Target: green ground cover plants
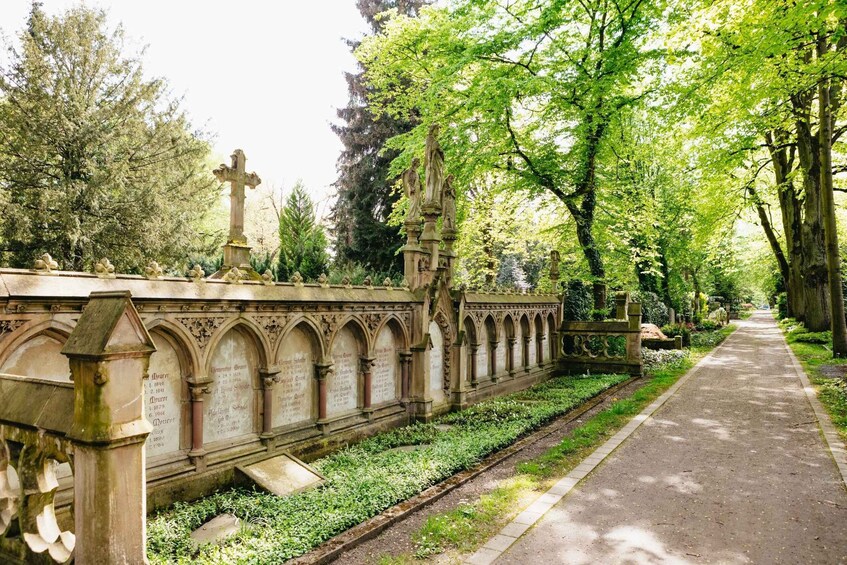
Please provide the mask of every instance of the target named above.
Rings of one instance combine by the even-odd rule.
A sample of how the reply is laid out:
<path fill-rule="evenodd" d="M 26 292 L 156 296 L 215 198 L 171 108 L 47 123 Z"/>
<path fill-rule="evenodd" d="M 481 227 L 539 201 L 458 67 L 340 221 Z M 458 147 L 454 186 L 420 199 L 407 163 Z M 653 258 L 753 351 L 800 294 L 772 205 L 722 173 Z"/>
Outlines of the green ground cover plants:
<path fill-rule="evenodd" d="M 607 409 L 597 414 L 571 432 L 558 444 L 537 457 L 516 465 L 517 474 L 503 481 L 489 493 L 447 512 L 430 516 L 420 530 L 413 535 L 415 549 L 411 555 L 386 556 L 380 561 L 380 565 L 391 565 L 411 562 L 448 551 L 464 554 L 474 551 L 491 537 L 528 502 L 574 468 L 595 449 L 612 436 L 647 405 L 664 392 L 711 350 L 722 342 L 737 328 L 733 324 L 711 332 L 690 348 L 690 355 L 650 369 L 646 376 L 650 380 L 630 397 L 616 401 Z"/>
<path fill-rule="evenodd" d="M 808 332 L 792 318 L 786 318 L 777 322 L 785 333 L 790 348 L 798 359 L 816 390 L 819 399 L 829 414 L 842 439 L 847 443 L 847 381 L 844 377 L 847 373 L 847 367 L 840 367 L 847 364 L 847 359 L 834 359 L 832 355 L 830 332 Z"/>
<path fill-rule="evenodd" d="M 312 463 L 328 480 L 322 487 L 283 498 L 262 492 L 237 488 L 220 492 L 191 503 L 180 503 L 148 520 L 148 557 L 151 564 L 178 563 L 266 563 L 279 562 L 303 554 L 330 538 L 443 480 L 480 462 L 484 457 L 505 447 L 554 418 L 571 410 L 610 387 L 627 379 L 627 375 L 593 375 L 582 377 L 558 377 L 517 393 L 482 402 L 466 410 L 447 414 L 430 423 L 412 425 L 382 433 Z M 218 545 L 209 545 L 195 552 L 189 538 L 191 531 L 220 513 L 232 513 L 242 520 L 242 531 Z M 397 446 L 420 445 L 417 451 L 391 451 Z M 451 424 L 448 430 L 436 428 L 437 424 Z"/>

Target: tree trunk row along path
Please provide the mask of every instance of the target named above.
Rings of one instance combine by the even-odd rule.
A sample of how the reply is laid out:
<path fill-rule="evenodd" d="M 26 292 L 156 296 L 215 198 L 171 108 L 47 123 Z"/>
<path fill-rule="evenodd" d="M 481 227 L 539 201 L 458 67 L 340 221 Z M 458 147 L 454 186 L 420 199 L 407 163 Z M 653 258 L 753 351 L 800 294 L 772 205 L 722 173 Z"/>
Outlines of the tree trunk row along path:
<path fill-rule="evenodd" d="M 521 514 L 468 560 L 472 563 L 806 563 L 847 563 L 847 462 L 844 448 L 770 314 L 757 313 L 667 392 Z"/>

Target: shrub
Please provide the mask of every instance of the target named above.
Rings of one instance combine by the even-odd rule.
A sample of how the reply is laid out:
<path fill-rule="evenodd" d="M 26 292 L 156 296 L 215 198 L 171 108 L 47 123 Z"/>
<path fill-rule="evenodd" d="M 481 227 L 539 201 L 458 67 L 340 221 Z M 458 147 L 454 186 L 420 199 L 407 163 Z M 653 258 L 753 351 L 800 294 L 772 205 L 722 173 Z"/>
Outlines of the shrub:
<path fill-rule="evenodd" d="M 684 347 L 690 345 L 691 341 L 691 335 L 694 325 L 690 323 L 680 323 L 664 325 L 661 329 L 664 334 L 669 337 L 681 336 Z"/>
<path fill-rule="evenodd" d="M 642 307 L 642 322 L 654 324 L 660 327 L 667 324 L 669 320 L 669 313 L 667 307 L 655 293 L 649 292 L 637 291 L 632 293 L 632 300 L 640 302 Z"/>
<path fill-rule="evenodd" d="M 718 322 L 711 320 L 703 320 L 695 325 L 695 331 L 714 331 L 720 328 L 722 326 Z"/>
<path fill-rule="evenodd" d="M 777 296 L 776 304 L 777 310 L 777 317 L 780 321 L 788 317 L 787 307 L 787 295 L 784 291 Z"/>
<path fill-rule="evenodd" d="M 679 365 L 688 358 L 688 351 L 684 350 L 651 350 L 642 348 L 642 352 L 643 366 L 644 370 L 654 370 L 660 368 L 671 368 Z"/>
<path fill-rule="evenodd" d="M 569 321 L 583 321 L 590 320 L 592 311 L 594 305 L 593 296 L 593 287 L 591 283 L 576 279 L 572 279 L 566 283 L 565 298 L 563 309 L 563 319 Z"/>
<path fill-rule="evenodd" d="M 822 344 L 826 345 L 831 343 L 832 339 L 832 335 L 830 331 L 818 332 L 813 332 L 803 331 L 793 336 L 789 341 L 808 343 Z"/>

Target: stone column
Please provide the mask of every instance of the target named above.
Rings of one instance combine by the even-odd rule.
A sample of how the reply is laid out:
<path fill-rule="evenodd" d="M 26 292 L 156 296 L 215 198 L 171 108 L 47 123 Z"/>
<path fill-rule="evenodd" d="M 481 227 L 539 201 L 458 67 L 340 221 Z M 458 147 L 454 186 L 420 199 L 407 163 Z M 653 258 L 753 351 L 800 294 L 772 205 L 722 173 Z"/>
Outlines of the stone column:
<path fill-rule="evenodd" d="M 529 360 L 530 358 L 529 353 L 529 349 L 531 341 L 531 335 L 522 335 L 523 342 L 522 353 L 522 364 L 525 372 L 530 372 L 530 367 Z"/>
<path fill-rule="evenodd" d="M 67 435 L 74 445 L 74 485 L 75 563 L 82 565 L 146 563 L 146 468 L 144 443 L 153 426 L 144 417 L 144 378 L 148 377 L 149 358 L 156 348 L 130 300 L 130 292 L 94 292 L 62 351 L 69 359 L 74 388 L 74 410 L 72 423 Z"/>
<path fill-rule="evenodd" d="M 412 351 L 400 351 L 401 373 L 401 401 L 405 403 L 409 401 L 410 385 L 411 373 Z"/>
<path fill-rule="evenodd" d="M 210 393 L 209 381 L 204 379 L 198 380 L 188 382 L 191 399 L 191 448 L 189 455 L 197 466 L 198 462 L 197 459 L 205 455 L 203 433 L 204 410 L 203 406 L 204 396 Z"/>
<path fill-rule="evenodd" d="M 471 344 L 469 349 L 470 349 L 469 367 L 470 377 L 470 385 L 475 388 L 478 384 L 477 358 L 478 344 Z"/>
<path fill-rule="evenodd" d="M 516 373 L 515 368 L 514 347 L 517 342 L 517 337 L 508 337 L 507 340 L 508 349 L 507 352 L 507 357 L 508 371 L 511 378 L 514 378 Z"/>
<path fill-rule="evenodd" d="M 487 361 L 489 368 L 490 377 L 492 381 L 496 383 L 499 379 L 498 380 L 497 355 L 497 349 L 499 345 L 499 342 L 490 339 L 488 352 L 489 358 Z"/>
<path fill-rule="evenodd" d="M 333 363 L 318 363 L 315 365 L 316 369 L 315 375 L 318 386 L 318 423 L 324 423 L 327 417 L 327 378 L 331 375 L 333 368 Z"/>
<path fill-rule="evenodd" d="M 270 449 L 270 441 L 274 436 L 272 431 L 273 427 L 274 406 L 273 405 L 273 387 L 279 380 L 278 375 L 280 371 L 279 367 L 274 366 L 258 370 L 261 379 L 263 390 L 263 416 L 262 421 L 263 423 L 262 432 L 260 436 L 266 443 Z"/>
<path fill-rule="evenodd" d="M 363 409 L 366 413 L 372 411 L 371 405 L 372 403 L 372 369 L 375 363 L 375 357 L 361 356 L 360 359 L 360 370 L 362 374 L 363 382 Z"/>
<path fill-rule="evenodd" d="M 627 362 L 630 366 L 630 373 L 634 376 L 642 376 L 641 334 L 640 330 L 642 314 L 642 307 L 640 303 L 630 303 L 628 306 L 628 317 L 629 331 L 627 334 Z"/>

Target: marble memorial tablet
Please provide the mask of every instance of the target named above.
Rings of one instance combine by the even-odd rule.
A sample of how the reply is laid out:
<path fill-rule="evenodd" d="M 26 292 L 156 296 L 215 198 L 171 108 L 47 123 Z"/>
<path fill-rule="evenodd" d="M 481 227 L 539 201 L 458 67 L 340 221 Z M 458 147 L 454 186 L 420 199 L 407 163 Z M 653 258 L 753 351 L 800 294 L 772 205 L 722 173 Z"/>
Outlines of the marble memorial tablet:
<path fill-rule="evenodd" d="M 398 345 L 391 328 L 386 325 L 380 331 L 375 341 L 374 350 L 375 363 L 372 369 L 372 386 L 371 399 L 372 405 L 376 405 L 397 400 L 397 386 L 399 371 L 399 364 Z"/>
<path fill-rule="evenodd" d="M 180 450 L 182 391 L 181 369 L 177 351 L 166 339 L 155 336 L 154 341 L 157 351 L 152 354 L 148 371 L 149 377 L 144 381 L 146 418 L 154 426 L 146 442 L 146 454 L 148 458 Z"/>
<path fill-rule="evenodd" d="M 445 396 L 443 388 L 444 384 L 444 346 L 443 335 L 440 328 L 436 322 L 430 322 L 429 331 L 432 347 L 429 353 L 429 386 L 431 395 L 436 403 L 443 401 Z"/>
<path fill-rule="evenodd" d="M 254 378 L 256 365 L 256 353 L 254 347 L 242 334 L 232 330 L 221 339 L 212 357 L 209 376 L 214 380 L 211 386 L 211 393 L 204 403 L 204 443 L 211 443 L 240 436 L 254 432 L 255 404 Z"/>
<path fill-rule="evenodd" d="M 279 381 L 274 387 L 274 407 L 273 426 L 276 427 L 312 420 L 315 403 L 314 392 L 315 359 L 313 341 L 307 331 L 295 327 L 284 339 L 279 357 L 278 364 L 280 368 Z"/>
<path fill-rule="evenodd" d="M 333 342 L 331 355 L 333 362 L 333 372 L 327 380 L 327 415 L 339 415 L 354 410 L 359 406 L 358 397 L 359 349 L 356 337 L 349 327 L 343 327 L 337 334 Z"/>
<path fill-rule="evenodd" d="M 61 354 L 63 344 L 53 337 L 42 334 L 27 341 L 15 350 L 0 368 L 0 373 L 64 382 L 71 382 L 69 362 L 68 358 Z"/>

